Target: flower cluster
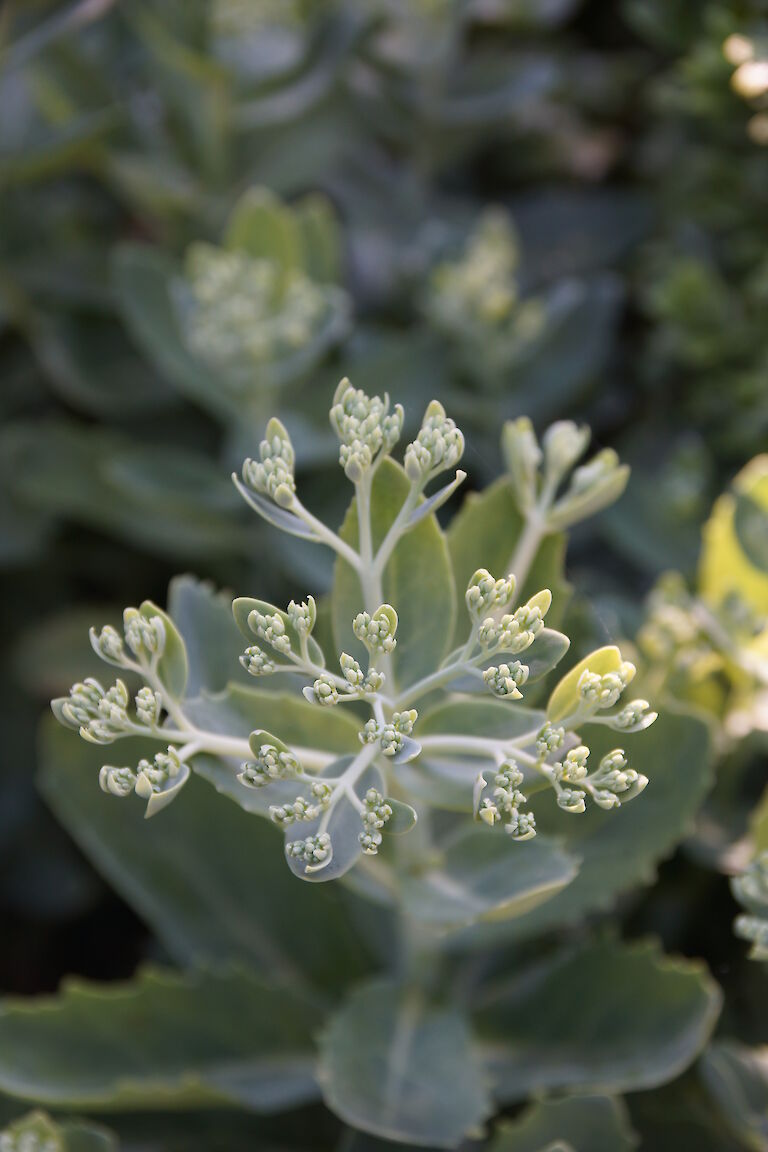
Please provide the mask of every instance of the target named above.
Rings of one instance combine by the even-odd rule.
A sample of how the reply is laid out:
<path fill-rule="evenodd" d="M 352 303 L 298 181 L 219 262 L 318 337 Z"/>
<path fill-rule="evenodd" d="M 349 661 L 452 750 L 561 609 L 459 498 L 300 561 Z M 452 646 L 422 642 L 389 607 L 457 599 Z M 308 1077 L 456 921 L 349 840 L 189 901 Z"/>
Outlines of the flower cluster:
<path fill-rule="evenodd" d="M 259 460 L 246 459 L 242 468 L 242 476 L 244 484 L 255 492 L 268 496 L 282 507 L 288 507 L 292 504 L 295 491 L 294 466 L 294 450 L 287 432 L 279 420 L 273 417 L 268 424 L 265 438 L 261 441 L 259 449 Z"/>
<path fill-rule="evenodd" d="M 732 887 L 735 897 L 747 910 L 737 918 L 735 924 L 735 933 L 752 944 L 750 957 L 759 960 L 768 960 L 768 851 L 763 851 L 750 865 L 742 875 L 733 879 Z"/>
<path fill-rule="evenodd" d="M 345 377 L 338 386 L 330 412 L 331 423 L 341 442 L 339 461 L 348 478 L 357 483 L 371 467 L 379 454 L 388 452 L 398 441 L 402 428 L 404 414 L 402 406 L 397 405 L 393 411 L 389 412 L 389 398 L 369 397 L 361 390 L 355 389 Z"/>
<path fill-rule="evenodd" d="M 142 681 L 133 698 L 122 678 L 106 688 L 93 678 L 74 685 L 69 697 L 53 702 L 57 718 L 92 742 L 106 744 L 129 734 L 162 743 L 135 766 L 103 765 L 100 786 L 113 797 L 140 796 L 152 816 L 175 797 L 201 754 L 218 759 L 223 788 L 250 810 L 259 810 L 285 831 L 286 860 L 298 875 L 322 880 L 341 875 L 361 856 L 377 856 L 385 839 L 413 828 L 418 813 L 405 798 L 422 803 L 444 771 L 451 777 L 451 806 L 455 805 L 458 772 L 469 810 L 474 788 L 474 814 L 487 827 L 502 825 L 512 840 L 525 842 L 537 834 L 531 799 L 544 783 L 566 813 L 584 812 L 588 801 L 607 810 L 636 797 L 648 780 L 629 766 L 622 749 L 610 751 L 592 772 L 580 729 L 593 723 L 636 733 L 656 719 L 646 700 L 620 701 L 636 670 L 615 648 L 600 649 L 567 673 L 556 686 L 543 713 L 518 706 L 522 693 L 557 666 L 569 648 L 568 638 L 545 623 L 553 598 L 547 587 L 519 602 L 538 543 L 551 529 L 554 491 L 586 447 L 586 432 L 566 423 L 554 426 L 539 443 L 524 421 L 507 426 L 505 440 L 516 494 L 529 490 L 533 501 L 521 500 L 525 523 L 502 578 L 478 567 L 466 585 L 464 635 L 450 652 L 455 584 L 434 511 L 453 492 L 465 474 L 425 499 L 425 488 L 439 472 L 455 467 L 464 449 L 464 437 L 439 403 L 429 404 L 416 439 L 406 447 L 402 464 L 379 465 L 401 435 L 404 410 L 341 381 L 334 398 L 330 419 L 341 441 L 340 460 L 354 486 L 358 547 L 310 515 L 296 492 L 293 448 L 283 424 L 270 420 L 256 460 L 247 460 L 236 485 L 250 505 L 270 524 L 332 548 L 341 560 L 331 613 L 334 628 L 361 648 L 351 653 L 338 642 L 338 671 L 333 671 L 315 634 L 319 608 L 311 596 L 282 608 L 247 596 L 233 600 L 233 619 L 248 642 L 239 662 L 255 678 L 281 672 L 283 693 L 239 686 L 236 707 L 229 708 L 214 696 L 186 697 L 188 663 L 184 641 L 170 617 L 150 602 L 125 610 L 122 636 L 111 626 L 90 635 L 99 657 Z M 602 456 L 573 474 L 567 500 L 594 495 L 614 468 Z M 424 590 L 415 589 L 406 567 L 410 533 L 433 542 L 434 571 L 423 571 Z M 233 718 L 247 716 L 251 706 L 260 719 L 274 710 L 277 723 L 296 727 L 277 736 L 255 725 L 249 735 L 229 733 Z M 398 594 L 409 631 L 404 638 L 396 607 L 384 599 L 384 588 L 395 602 Z M 441 691 L 450 693 L 444 714 L 434 700 Z M 491 695 L 476 709 L 473 696 L 478 690 Z M 254 803 L 253 790 L 264 790 L 266 804 Z M 386 507 L 390 522 L 373 526 Z M 415 530 L 429 516 L 428 530 Z"/>
<path fill-rule="evenodd" d="M 518 506 L 524 515 L 543 519 L 550 531 L 558 531 L 601 510 L 621 495 L 627 483 L 629 472 L 612 449 L 602 450 L 583 466 L 573 468 L 586 450 L 589 440 L 589 430 L 569 421 L 562 421 L 550 426 L 540 446 L 530 420 L 522 417 L 506 424 L 503 431 L 502 442 L 506 463 L 513 480 L 513 489 Z M 564 492 L 558 498 L 558 491 L 570 472 L 570 480 Z"/>

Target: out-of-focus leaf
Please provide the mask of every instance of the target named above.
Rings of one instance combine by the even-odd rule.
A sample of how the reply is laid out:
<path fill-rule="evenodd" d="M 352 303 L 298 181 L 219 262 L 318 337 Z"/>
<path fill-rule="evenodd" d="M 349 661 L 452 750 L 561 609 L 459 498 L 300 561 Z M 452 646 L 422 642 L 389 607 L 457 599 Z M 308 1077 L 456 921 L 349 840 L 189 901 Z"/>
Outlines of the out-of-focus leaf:
<path fill-rule="evenodd" d="M 734 525 L 738 540 L 748 560 L 761 571 L 768 573 L 768 481 L 765 485 L 765 496 L 762 503 L 751 496 L 743 494 L 737 495 L 734 516 Z"/>
<path fill-rule="evenodd" d="M 759 614 L 763 614 L 768 603 L 768 573 L 756 565 L 744 549 L 739 536 L 736 520 L 739 499 L 749 499 L 763 511 L 768 507 L 768 454 L 754 458 L 735 478 L 731 491 L 721 496 L 716 502 L 711 515 L 704 527 L 699 573 L 699 586 L 703 598 L 716 606 L 731 593 L 735 593 L 745 600 Z"/>
<path fill-rule="evenodd" d="M 720 1009 L 721 993 L 701 963 L 665 958 L 654 943 L 623 945 L 610 941 L 567 951 L 529 975 L 489 993 L 476 1017 L 476 1028 L 486 1047 L 486 1065 L 500 1103 L 511 1103 L 537 1091 L 553 1089 L 618 1092 L 651 1087 L 673 1079 L 693 1061 L 708 1039 Z"/>
<path fill-rule="evenodd" d="M 539 1152 L 554 1140 L 565 1139 L 575 1152 L 629 1152 L 637 1146 L 638 1140 L 631 1127 L 626 1109 L 621 1101 L 607 1096 L 583 1096 L 571 1098 L 542 1100 L 530 1106 L 518 1120 L 502 1122 L 497 1128 L 488 1152 Z"/>
<path fill-rule="evenodd" d="M 178 448 L 137 445 L 133 440 L 101 429 L 85 428 L 66 423 L 18 424 L 13 429 L 16 468 L 11 490 L 33 510 L 70 518 L 171 555 L 236 554 L 246 548 L 246 537 L 237 523 L 243 507 L 225 473 L 203 456 Z"/>
<path fill-rule="evenodd" d="M 750 1048 L 734 1041 L 722 1041 L 714 1044 L 705 1052 L 701 1068 L 705 1083 L 715 1099 L 733 1133 L 743 1141 L 745 1147 L 761 1152 L 768 1148 L 768 1048 Z"/>
<path fill-rule="evenodd" d="M 189 664 L 189 677 L 186 690 L 189 697 L 196 696 L 204 689 L 210 692 L 222 691 L 231 680 L 244 679 L 247 675 L 238 662 L 245 644 L 232 616 L 232 598 L 230 593 L 215 591 L 212 585 L 187 575 L 174 578 L 169 586 L 168 612 L 183 636 Z"/>
<path fill-rule="evenodd" d="M 310 982 L 335 987 L 367 970 L 367 951 L 354 925 L 349 896 L 339 886 L 309 887 L 294 879 L 282 860 L 282 837 L 275 827 L 248 814 L 193 777 L 175 801 L 157 820 L 144 821 L 141 806 L 103 794 L 98 787 L 98 771 L 105 758 L 103 749 L 86 745 L 51 721 L 42 728 L 40 786 L 47 802 L 92 863 L 155 930 L 165 947 L 180 964 L 242 960 L 270 978 L 298 987 Z M 157 744 L 128 740 L 119 743 L 119 761 L 134 765 Z M 314 945 L 321 936 L 333 945 L 319 950 Z"/>
<path fill-rule="evenodd" d="M 221 419 L 234 422 L 238 417 L 237 407 L 226 389 L 221 388 L 214 372 L 188 349 L 181 337 L 174 306 L 169 293 L 169 286 L 176 269 L 166 254 L 145 245 L 126 245 L 116 248 L 113 265 L 113 284 L 118 307 L 131 333 L 158 369 L 180 393 Z"/>
<path fill-rule="evenodd" d="M 397 644 L 393 660 L 398 686 L 404 687 L 429 674 L 446 655 L 453 627 L 455 604 L 448 552 L 443 534 L 434 516 L 429 516 L 417 524 L 399 543 L 390 557 L 383 578 L 383 600 L 393 605 L 399 617 Z M 357 575 L 344 560 L 337 559 L 332 601 L 334 632 L 338 649 L 365 659 L 365 652 L 352 630 L 352 620 L 362 610 L 374 611 L 379 605 L 366 605 Z M 401 467 L 388 459 L 382 462 L 374 477 L 371 504 L 373 548 L 378 548 L 407 496 L 410 486 Z M 355 548 L 358 543 L 357 507 L 352 502 L 340 531 L 341 537 Z"/>
<path fill-rule="evenodd" d="M 466 1022 L 458 1010 L 431 1006 L 415 991 L 410 992 L 386 981 L 374 981 L 355 989 L 327 1026 L 321 1040 L 320 1079 L 327 1105 L 346 1122 L 385 1139 L 441 1147 L 454 1147 L 486 1118 L 490 1109 L 481 1071 L 474 1058 Z"/>
<path fill-rule="evenodd" d="M 0 1013 L 0 1088 L 11 1095 L 51 1105 L 98 1110 L 119 1108 L 158 1109 L 186 1106 L 212 1107 L 235 1103 L 254 1111 L 279 1111 L 313 1098 L 317 1092 L 313 1072 L 313 1036 L 322 1018 L 311 998 L 267 983 L 244 971 L 215 974 L 178 975 L 170 971 L 146 969 L 130 984 L 114 987 L 69 980 L 57 999 L 6 1001 Z"/>

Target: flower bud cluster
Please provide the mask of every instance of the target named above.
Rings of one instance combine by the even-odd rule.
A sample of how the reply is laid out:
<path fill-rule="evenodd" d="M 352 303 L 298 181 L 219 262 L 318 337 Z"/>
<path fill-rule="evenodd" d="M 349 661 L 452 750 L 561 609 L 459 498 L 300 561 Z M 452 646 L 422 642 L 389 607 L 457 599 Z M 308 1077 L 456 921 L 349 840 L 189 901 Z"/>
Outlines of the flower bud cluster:
<path fill-rule="evenodd" d="M 397 613 L 391 605 L 386 604 L 379 607 L 372 616 L 366 612 L 361 612 L 353 620 L 353 630 L 355 635 L 364 645 L 371 655 L 386 654 L 391 653 L 397 645 L 395 637 L 398 621 Z"/>
<path fill-rule="evenodd" d="M 415 441 L 409 444 L 405 452 L 404 465 L 407 476 L 412 483 L 421 486 L 425 485 L 432 477 L 443 471 L 454 468 L 461 459 L 464 449 L 464 437 L 451 418 L 447 417 L 443 406 L 437 401 L 432 401 L 427 408 L 420 430 Z"/>
<path fill-rule="evenodd" d="M 105 690 L 98 680 L 90 677 L 83 682 L 74 684 L 68 697 L 54 703 L 55 711 L 60 720 L 71 728 L 77 729 L 82 737 L 93 744 L 109 744 L 125 733 L 131 723 L 127 711 L 130 699 L 127 687 L 119 678 L 113 686 Z"/>
<path fill-rule="evenodd" d="M 593 801 L 600 807 L 606 809 L 617 807 L 638 795 L 648 783 L 647 778 L 628 767 L 623 750 L 617 748 L 603 757 L 597 770 L 588 778 L 589 788 Z"/>
<path fill-rule="evenodd" d="M 296 489 L 294 474 L 295 455 L 288 433 L 280 421 L 274 418 L 268 422 L 265 439 L 261 441 L 259 449 L 259 461 L 249 458 L 245 460 L 242 469 L 243 484 L 254 491 L 268 497 L 281 507 L 288 508 L 293 504 Z"/>
<path fill-rule="evenodd" d="M 565 739 L 565 728 L 546 722 L 536 737 L 536 751 L 539 758 L 544 759 L 549 755 L 562 747 Z"/>
<path fill-rule="evenodd" d="M 135 706 L 137 718 L 140 723 L 150 727 L 156 727 L 159 723 L 162 710 L 162 695 L 145 685 L 138 692 L 135 698 Z"/>
<path fill-rule="evenodd" d="M 616 704 L 623 691 L 634 678 L 636 671 L 635 667 L 630 661 L 624 661 L 616 671 L 601 675 L 585 669 L 579 678 L 577 687 L 581 698 L 585 705 L 592 710 L 601 710 L 611 707 Z"/>
<path fill-rule="evenodd" d="M 158 752 L 152 761 L 145 759 L 140 760 L 137 769 L 137 778 L 135 786 L 135 793 L 146 800 L 153 794 L 161 792 L 169 782 L 178 776 L 182 768 L 182 763 L 179 758 L 177 750 L 173 747 L 169 746 L 166 753 Z"/>
<path fill-rule="evenodd" d="M 524 512 L 531 510 L 536 502 L 538 491 L 538 469 L 543 457 L 531 421 L 525 416 L 505 424 L 502 435 L 502 448 L 507 468 L 511 476 L 514 496 L 519 508 Z"/>
<path fill-rule="evenodd" d="M 629 702 L 617 713 L 606 719 L 610 720 L 610 726 L 618 730 L 629 732 L 638 731 L 654 722 L 658 714 L 651 711 L 649 701 L 642 699 L 636 699 Z"/>
<path fill-rule="evenodd" d="M 358 837 L 364 854 L 369 855 L 376 855 L 382 840 L 382 830 L 392 815 L 392 809 L 381 793 L 374 789 L 369 789 L 364 799 L 364 809 L 362 814 L 363 830 Z"/>
<path fill-rule="evenodd" d="M 137 778 L 136 772 L 131 767 L 117 767 L 105 765 L 100 769 L 99 778 L 99 783 L 102 790 L 116 797 L 123 798 L 134 791 Z"/>
<path fill-rule="evenodd" d="M 321 813 L 329 807 L 333 793 L 331 786 L 323 781 L 314 781 L 310 786 L 312 799 L 308 801 L 302 796 L 297 796 L 293 802 L 282 805 L 272 805 L 269 809 L 270 816 L 275 823 L 283 827 L 288 826 L 296 822 L 308 822 L 318 819 Z"/>
<path fill-rule="evenodd" d="M 355 389 L 345 377 L 337 388 L 330 414 L 331 423 L 341 442 L 340 462 L 348 478 L 354 483 L 359 482 L 370 468 L 380 452 L 388 453 L 400 437 L 404 415 L 402 406 L 398 405 L 389 413 L 389 398 L 371 397 L 361 390 Z"/>
<path fill-rule="evenodd" d="M 349 685 L 352 692 L 361 695 L 370 695 L 379 691 L 384 684 L 385 678 L 383 673 L 371 668 L 367 673 L 363 673 L 361 666 L 353 657 L 346 653 L 341 653 L 340 664 L 343 676 Z"/>
<path fill-rule="evenodd" d="M 492 693 L 499 697 L 514 699 L 521 699 L 522 695 L 519 688 L 526 683 L 529 675 L 529 667 L 518 661 L 509 664 L 504 663 L 498 666 L 492 666 L 483 671 L 483 680 Z"/>
<path fill-rule="evenodd" d="M 259 746 L 255 761 L 247 761 L 242 764 L 238 779 L 247 786 L 258 788 L 275 781 L 295 778 L 303 773 L 303 768 L 296 756 L 286 748 L 279 748 L 273 744 L 265 743 Z"/>
<path fill-rule="evenodd" d="M 284 655 L 291 653 L 292 649 L 291 639 L 287 632 L 285 623 L 280 613 L 264 614 L 255 609 L 248 614 L 248 626 L 258 638 L 268 644 L 278 652 Z"/>
<path fill-rule="evenodd" d="M 485 779 L 480 775 L 475 788 L 475 816 L 490 827 L 498 823 L 504 823 L 506 832 L 517 840 L 527 840 L 536 835 L 535 819 L 532 813 L 519 811 L 527 802 L 527 798 L 520 790 L 520 786 L 523 782 L 523 774 L 513 759 L 501 764 L 494 778 L 494 788 L 491 796 L 483 796 L 487 787 Z"/>
<path fill-rule="evenodd" d="M 332 853 L 331 838 L 326 832 L 321 834 L 286 842 L 285 848 L 286 856 L 290 859 L 294 859 L 303 863 L 308 870 L 328 863 Z"/>
<path fill-rule="evenodd" d="M 264 653 L 262 649 L 256 646 L 250 646 L 239 658 L 239 662 L 249 674 L 256 677 L 270 675 L 275 672 L 275 663 Z"/>
<path fill-rule="evenodd" d="M 368 720 L 359 735 L 362 743 L 367 744 L 380 743 L 382 753 L 386 756 L 393 757 L 403 750 L 405 743 L 405 738 L 411 735 L 418 717 L 416 708 L 401 712 L 394 712 L 390 723 L 381 724 L 373 719 Z"/>
<path fill-rule="evenodd" d="M 146 659 L 159 658 L 164 652 L 166 640 L 165 626 L 161 616 L 146 618 L 137 608 L 126 608 L 123 615 L 125 641 L 127 645 L 139 660 Z"/>
<path fill-rule="evenodd" d="M 511 614 L 504 614 L 499 622 L 493 616 L 485 618 L 478 629 L 478 641 L 484 649 L 516 654 L 528 649 L 544 627 L 544 617 L 551 603 L 551 593 L 547 590 L 543 590 Z"/>
<path fill-rule="evenodd" d="M 471 578 L 465 594 L 465 603 L 472 618 L 476 621 L 480 621 L 489 613 L 498 608 L 505 607 L 509 602 L 514 594 L 516 583 L 515 577 L 511 574 L 505 578 L 496 579 L 485 569 L 478 569 Z"/>
<path fill-rule="evenodd" d="M 310 595 L 307 601 L 296 602 L 291 600 L 287 609 L 287 615 L 293 627 L 300 636 L 309 636 L 312 632 L 316 622 L 317 610 L 314 598 Z"/>
<path fill-rule="evenodd" d="M 590 437 L 590 429 L 585 426 L 579 426 L 571 421 L 557 421 L 549 427 L 542 438 L 545 469 L 548 477 L 557 482 L 570 471 L 586 450 Z"/>

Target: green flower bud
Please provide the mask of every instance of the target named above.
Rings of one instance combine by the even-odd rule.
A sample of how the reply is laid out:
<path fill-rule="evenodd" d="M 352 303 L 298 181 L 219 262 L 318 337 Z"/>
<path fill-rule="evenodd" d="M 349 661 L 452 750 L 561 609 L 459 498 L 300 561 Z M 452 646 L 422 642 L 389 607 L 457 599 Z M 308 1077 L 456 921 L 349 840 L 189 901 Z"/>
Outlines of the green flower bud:
<path fill-rule="evenodd" d="M 145 685 L 137 694 L 135 700 L 136 711 L 139 722 L 153 728 L 159 724 L 162 708 L 162 697 L 160 693 L 153 690 Z"/>
<path fill-rule="evenodd" d="M 477 622 L 495 608 L 505 606 L 513 596 L 516 583 L 514 575 L 510 575 L 504 579 L 496 579 L 485 569 L 478 569 L 471 578 L 465 596 L 465 601 L 470 614 Z"/>
<path fill-rule="evenodd" d="M 551 478 L 559 481 L 573 466 L 586 450 L 590 437 L 590 429 L 585 426 L 578 427 L 573 421 L 559 421 L 550 426 L 545 433 L 542 440 L 546 471 Z"/>
<path fill-rule="evenodd" d="M 314 681 L 313 690 L 315 701 L 322 706 L 333 706 L 338 702 L 339 696 L 334 682 L 329 676 L 324 674 L 323 676 L 319 677 Z"/>
<path fill-rule="evenodd" d="M 398 440 L 402 428 L 403 410 L 399 404 L 389 413 L 389 398 L 369 397 L 363 391 L 353 388 L 348 379 L 344 378 L 337 388 L 330 414 L 331 423 L 341 442 L 340 453 L 340 462 L 348 478 L 357 484 L 369 469 L 380 452 L 388 452 Z"/>
<path fill-rule="evenodd" d="M 325 864 L 329 862 L 332 853 L 331 848 L 331 839 L 329 833 L 323 833 L 315 836 L 310 836 L 303 839 L 288 842 L 285 847 L 286 855 L 290 858 L 300 860 L 309 867 Z"/>
<path fill-rule="evenodd" d="M 542 455 L 531 422 L 528 418 L 521 417 L 517 420 L 506 422 L 502 434 L 502 448 L 507 468 L 512 478 L 513 495 L 520 510 L 524 512 L 529 511 L 536 503 L 538 470 Z"/>
<path fill-rule="evenodd" d="M 137 774 L 129 767 L 116 767 L 105 765 L 101 769 L 99 775 L 99 784 L 102 790 L 114 796 L 122 798 L 133 792 L 137 781 Z"/>
<path fill-rule="evenodd" d="M 241 664 L 249 674 L 258 677 L 272 674 L 275 670 L 275 665 L 260 648 L 253 646 L 246 649 L 244 653 L 238 659 Z"/>
<path fill-rule="evenodd" d="M 360 613 L 353 619 L 353 630 L 356 636 L 365 646 L 371 654 L 384 654 L 392 652 L 396 645 L 395 635 L 398 623 L 397 613 L 391 605 L 386 604 L 379 607 L 372 616 L 365 612 Z"/>
<path fill-rule="evenodd" d="M 295 455 L 288 433 L 280 421 L 274 418 L 268 422 L 265 439 L 261 442 L 259 450 L 260 456 L 258 461 L 249 458 L 245 460 L 242 470 L 243 483 L 249 488 L 272 499 L 281 507 L 290 508 L 293 503 L 295 491 L 294 466 Z"/>
<path fill-rule="evenodd" d="M 522 694 L 518 688 L 528 680 L 529 670 L 527 666 L 516 661 L 511 664 L 502 664 L 497 667 L 491 666 L 483 672 L 483 680 L 493 693 L 498 696 L 513 699 L 522 699 Z"/>
<path fill-rule="evenodd" d="M 406 474 L 413 484 L 424 485 L 431 478 L 441 472 L 455 467 L 461 458 L 464 448 L 464 438 L 452 419 L 448 418 L 442 405 L 434 399 L 427 408 L 421 428 L 415 441 L 409 444 L 405 453 L 404 463 Z"/>

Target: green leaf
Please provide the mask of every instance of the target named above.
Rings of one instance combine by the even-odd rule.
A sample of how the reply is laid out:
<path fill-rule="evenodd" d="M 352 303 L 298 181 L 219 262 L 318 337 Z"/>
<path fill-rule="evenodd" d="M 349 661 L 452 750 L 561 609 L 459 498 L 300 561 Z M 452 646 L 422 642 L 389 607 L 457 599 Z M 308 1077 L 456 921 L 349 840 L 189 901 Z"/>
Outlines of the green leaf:
<path fill-rule="evenodd" d="M 730 1128 L 744 1143 L 747 1148 L 762 1152 L 768 1147 L 768 1047 L 751 1048 L 734 1041 L 714 1043 L 704 1054 L 701 1069 L 705 1083 L 717 1102 Z"/>
<path fill-rule="evenodd" d="M 509 478 L 502 477 L 482 492 L 468 494 L 461 509 L 452 521 L 447 533 L 457 601 L 459 608 L 453 644 L 457 646 L 464 642 L 469 632 L 469 617 L 464 607 L 464 596 L 470 579 L 478 568 L 485 568 L 498 578 L 510 573 L 516 544 L 523 530 L 523 519 L 516 505 Z M 549 588 L 553 594 L 553 604 L 547 618 L 549 624 L 555 627 L 562 621 L 571 591 L 564 578 L 565 535 L 558 533 L 544 536 L 522 587 L 517 589 L 516 600 L 522 603 L 542 588 Z"/>
<path fill-rule="evenodd" d="M 140 346 L 162 374 L 181 394 L 227 422 L 237 422 L 239 408 L 226 389 L 219 387 L 216 374 L 188 349 L 181 336 L 168 285 L 176 269 L 165 253 L 145 245 L 126 244 L 118 247 L 113 258 L 113 287 L 117 303 L 127 327 Z"/>
<path fill-rule="evenodd" d="M 321 1038 L 321 1059 L 319 1075 L 327 1105 L 347 1123 L 385 1139 L 451 1148 L 483 1122 L 490 1110 L 482 1075 L 474 1058 L 466 1022 L 458 1010 L 429 1006 L 416 991 L 407 992 L 389 981 L 374 981 L 355 989 L 335 1015 Z"/>
<path fill-rule="evenodd" d="M 69 1121 L 62 1123 L 57 1122 L 43 1112 L 35 1111 L 22 1117 L 3 1130 L 0 1137 L 5 1137 L 12 1141 L 8 1146 L 11 1151 L 18 1149 L 22 1152 L 28 1147 L 34 1152 L 88 1152 L 117 1152 L 118 1144 L 116 1137 L 105 1129 L 88 1124 Z"/>
<path fill-rule="evenodd" d="M 230 594 L 216 591 L 212 585 L 188 575 L 175 577 L 171 582 L 168 595 L 168 612 L 180 631 L 186 648 L 189 670 L 186 692 L 188 696 L 196 696 L 204 689 L 210 692 L 223 690 L 229 681 L 248 676 L 239 663 L 239 657 L 243 649 L 242 639 L 232 615 L 232 598 Z"/>
<path fill-rule="evenodd" d="M 547 718 L 556 725 L 577 711 L 582 701 L 578 689 L 578 682 L 584 671 L 588 669 L 595 674 L 604 675 L 618 670 L 622 662 L 621 652 L 617 646 L 606 646 L 591 653 L 583 659 L 563 677 L 551 694 L 547 708 Z"/>
<path fill-rule="evenodd" d="M 141 605 L 139 611 L 144 618 L 149 620 L 153 617 L 158 617 L 162 620 L 165 631 L 165 646 L 157 668 L 160 681 L 176 699 L 183 699 L 185 692 L 188 675 L 187 655 L 183 639 L 171 618 L 161 609 L 150 600 L 144 600 Z"/>
<path fill-rule="evenodd" d="M 503 832 L 472 824 L 467 819 L 457 832 L 440 845 L 440 861 L 404 879 L 401 892 L 406 914 L 418 922 L 456 927 L 482 921 L 499 921 L 521 915 L 550 898 L 572 881 L 577 871 L 576 861 L 553 845 L 540 838 L 524 845 L 516 844 Z"/>
<path fill-rule="evenodd" d="M 253 1111 L 275 1112 L 313 1099 L 317 1091 L 313 1071 L 313 1036 L 322 1018 L 312 999 L 278 988 L 247 972 L 181 974 L 147 968 L 131 984 L 103 986 L 76 980 L 66 981 L 59 996 L 29 1000 L 6 1001 L 0 1013 L 0 1089 L 13 1096 L 67 1108 L 154 1110 L 175 1107 L 212 1107 L 237 1104 Z"/>
<path fill-rule="evenodd" d="M 498 1126 L 487 1152 L 537 1152 L 553 1140 L 566 1139 L 575 1152 L 629 1152 L 637 1146 L 638 1141 L 630 1126 L 628 1114 L 621 1101 L 607 1096 L 584 1096 L 573 1098 L 541 1100 L 528 1107 L 520 1118 L 512 1122 L 504 1121 Z"/>
<path fill-rule="evenodd" d="M 419 721 L 418 736 L 455 734 L 513 740 L 530 732 L 532 740 L 545 721 L 545 714 L 541 711 L 528 708 L 521 704 L 489 699 L 453 699 L 444 701 L 424 712 Z"/>
<path fill-rule="evenodd" d="M 500 1103 L 511 1103 L 543 1090 L 564 1090 L 620 1092 L 660 1085 L 680 1074 L 697 1056 L 712 1030 L 720 1008 L 721 993 L 701 963 L 665 958 L 653 942 L 629 945 L 606 941 L 568 950 L 486 996 L 476 1019 L 477 1030 L 487 1048 L 486 1065 Z"/>
<path fill-rule="evenodd" d="M 268 822 L 256 819 L 193 777 L 158 822 L 143 820 L 142 805 L 106 795 L 98 787 L 98 771 L 104 760 L 104 750 L 79 741 L 49 718 L 41 729 L 41 775 L 38 782 L 47 803 L 94 866 L 153 929 L 170 955 L 181 964 L 247 962 L 257 971 L 295 987 L 308 982 L 336 987 L 368 970 L 368 952 L 352 915 L 357 903 L 339 886 L 309 887 L 298 883 L 283 862 L 282 834 Z M 125 740 L 119 744 L 121 757 L 132 766 L 157 746 L 147 741 Z M 319 938 L 335 941 L 333 948 L 317 948 Z"/>
<path fill-rule="evenodd" d="M 427 675 L 437 667 L 447 653 L 453 630 L 455 604 L 449 557 L 445 539 L 433 514 L 418 523 L 397 545 L 384 571 L 383 600 L 395 607 L 399 620 L 396 648 L 393 661 L 398 688 L 402 688 Z M 379 605 L 366 606 L 358 575 L 340 558 L 336 560 L 332 602 L 334 633 L 338 648 L 365 660 L 365 652 L 352 631 L 352 620 L 362 609 L 375 610 Z M 373 547 L 378 548 L 411 488 L 402 467 L 386 458 L 377 469 L 372 486 L 371 511 Z M 358 544 L 357 506 L 352 501 L 340 530 L 341 539 L 356 548 Z"/>

